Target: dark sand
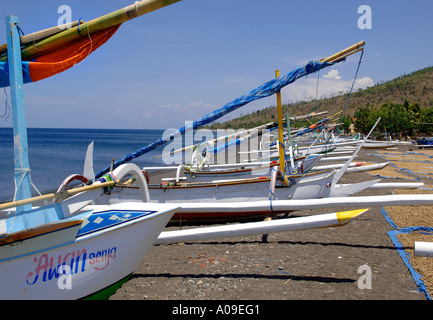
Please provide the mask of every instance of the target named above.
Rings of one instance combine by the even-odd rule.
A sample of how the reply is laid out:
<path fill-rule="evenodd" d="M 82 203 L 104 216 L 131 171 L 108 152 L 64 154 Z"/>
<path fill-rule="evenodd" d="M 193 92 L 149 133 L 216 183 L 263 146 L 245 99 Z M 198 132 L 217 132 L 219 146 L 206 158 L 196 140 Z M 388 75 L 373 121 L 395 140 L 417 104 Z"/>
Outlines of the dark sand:
<path fill-rule="evenodd" d="M 154 246 L 131 277 L 110 299 L 116 300 L 323 300 L 426 300 L 425 294 L 419 291 L 410 272 L 387 234 L 392 228 L 381 212 L 381 208 L 373 208 L 345 226 L 333 228 L 270 234 L 267 242 L 263 242 L 261 235 L 253 236 Z M 362 149 L 356 161 L 383 162 L 383 158 L 370 155 L 378 150 Z M 341 182 L 348 183 L 373 179 L 371 175 L 364 173 L 345 174 Z M 345 210 L 341 209 L 308 210 L 291 213 L 297 216 L 343 211 Z M 393 190 L 367 190 L 358 195 L 392 194 Z M 362 279 L 366 278 L 365 269 L 371 270 L 371 285 Z M 404 207 L 408 218 L 418 207 Z M 411 149 L 421 152 L 414 148 L 399 146 L 398 152 L 405 152 Z M 382 182 L 397 182 L 406 180 L 382 179 Z M 430 184 L 429 179 L 420 179 L 426 184 Z M 179 227 L 169 227 L 170 231 Z"/>

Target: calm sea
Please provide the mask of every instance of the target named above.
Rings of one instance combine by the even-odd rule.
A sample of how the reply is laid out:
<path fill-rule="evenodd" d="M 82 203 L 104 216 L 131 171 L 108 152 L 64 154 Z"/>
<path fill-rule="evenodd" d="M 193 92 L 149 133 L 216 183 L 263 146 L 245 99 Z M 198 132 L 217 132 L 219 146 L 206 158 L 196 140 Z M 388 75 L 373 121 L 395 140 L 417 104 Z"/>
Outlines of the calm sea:
<path fill-rule="evenodd" d="M 119 160 L 162 137 L 163 130 L 137 130 L 87 129 L 54 129 L 28 128 L 29 157 L 32 181 L 41 193 L 56 190 L 66 177 L 72 174 L 83 174 L 84 161 L 88 145 L 94 140 L 94 170 L 96 174 L 110 165 L 112 159 Z M 14 190 L 13 165 L 14 161 L 13 148 L 13 135 L 12 128 L 0 128 L 0 201 L 12 199 Z M 162 146 L 132 161 L 140 167 L 147 166 L 163 166 L 163 160 L 150 158 L 161 154 Z"/>

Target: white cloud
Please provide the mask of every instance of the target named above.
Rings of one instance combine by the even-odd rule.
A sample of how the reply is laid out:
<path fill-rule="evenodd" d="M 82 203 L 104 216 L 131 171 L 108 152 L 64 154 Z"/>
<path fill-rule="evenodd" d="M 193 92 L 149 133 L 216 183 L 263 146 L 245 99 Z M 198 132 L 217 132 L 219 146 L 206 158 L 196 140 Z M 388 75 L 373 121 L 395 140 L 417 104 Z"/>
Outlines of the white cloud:
<path fill-rule="evenodd" d="M 340 80 L 341 78 L 340 74 L 339 76 L 339 71 L 335 69 L 331 69 L 328 73 L 329 74 L 324 75 L 323 78 L 327 79 L 331 79 Z"/>
<path fill-rule="evenodd" d="M 374 82 L 371 78 L 367 77 L 362 77 L 364 78 L 358 79 L 355 81 L 354 90 L 368 88 L 366 87 L 374 86 Z"/>

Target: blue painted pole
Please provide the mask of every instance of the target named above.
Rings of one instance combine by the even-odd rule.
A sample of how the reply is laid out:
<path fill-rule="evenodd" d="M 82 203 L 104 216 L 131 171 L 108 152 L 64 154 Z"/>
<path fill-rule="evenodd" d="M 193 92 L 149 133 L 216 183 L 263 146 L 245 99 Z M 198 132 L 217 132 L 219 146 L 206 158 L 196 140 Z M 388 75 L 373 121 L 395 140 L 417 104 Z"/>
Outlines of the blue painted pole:
<path fill-rule="evenodd" d="M 28 151 L 27 133 L 25 107 L 24 102 L 23 78 L 21 58 L 20 39 L 17 26 L 18 22 L 18 18 L 14 16 L 8 16 L 6 19 L 6 31 L 8 59 L 10 87 L 10 93 L 12 106 L 13 120 L 14 150 L 14 163 L 15 193 L 15 200 L 23 200 L 31 197 L 31 184 Z M 26 206 L 17 207 L 17 211 L 21 211 L 31 209 L 31 205 L 24 205 Z"/>

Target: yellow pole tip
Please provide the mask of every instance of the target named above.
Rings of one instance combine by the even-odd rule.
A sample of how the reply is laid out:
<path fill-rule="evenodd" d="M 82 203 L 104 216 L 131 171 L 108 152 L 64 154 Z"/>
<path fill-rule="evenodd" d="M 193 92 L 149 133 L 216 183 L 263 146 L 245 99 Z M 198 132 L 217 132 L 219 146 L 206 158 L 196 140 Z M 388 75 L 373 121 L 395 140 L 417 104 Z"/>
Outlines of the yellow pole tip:
<path fill-rule="evenodd" d="M 337 212 L 337 218 L 339 222 L 339 224 L 344 224 L 348 222 L 352 219 L 360 215 L 369 210 L 370 209 L 357 209 L 359 210 L 354 210 L 341 212 Z"/>

